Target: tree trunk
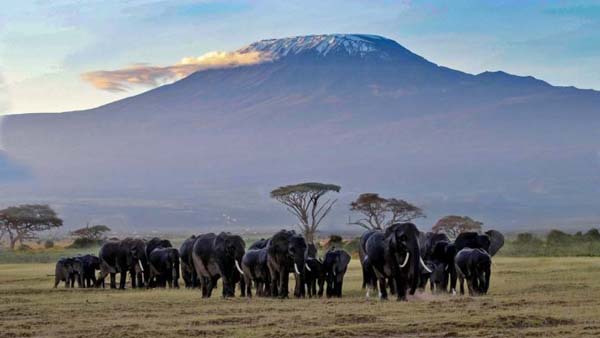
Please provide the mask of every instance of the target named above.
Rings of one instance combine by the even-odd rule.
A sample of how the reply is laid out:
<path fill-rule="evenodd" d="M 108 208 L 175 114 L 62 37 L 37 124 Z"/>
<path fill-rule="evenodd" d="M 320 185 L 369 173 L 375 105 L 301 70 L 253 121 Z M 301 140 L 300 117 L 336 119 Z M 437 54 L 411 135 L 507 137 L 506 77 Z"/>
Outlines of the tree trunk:
<path fill-rule="evenodd" d="M 306 229 L 304 234 L 307 244 L 314 244 L 314 231 L 309 229 Z"/>

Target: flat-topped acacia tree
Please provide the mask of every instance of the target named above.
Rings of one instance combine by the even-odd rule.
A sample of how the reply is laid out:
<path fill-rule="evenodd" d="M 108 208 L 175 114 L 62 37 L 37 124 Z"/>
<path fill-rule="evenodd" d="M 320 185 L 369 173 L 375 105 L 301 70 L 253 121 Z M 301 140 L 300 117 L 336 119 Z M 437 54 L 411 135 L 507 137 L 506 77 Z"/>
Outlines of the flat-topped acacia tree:
<path fill-rule="evenodd" d="M 297 217 L 299 221 L 298 226 L 303 233 L 308 243 L 314 243 L 315 235 L 319 225 L 330 211 L 337 200 L 328 199 L 322 202 L 321 197 L 330 192 L 339 192 L 341 187 L 337 185 L 312 182 L 294 184 L 280 187 L 271 191 L 271 197 L 283 204 L 287 206 L 287 210 Z"/>
<path fill-rule="evenodd" d="M 357 225 L 368 230 L 382 230 L 395 223 L 400 222 L 409 222 L 417 218 L 426 217 L 422 209 L 402 199 L 390 198 L 385 198 L 376 193 L 363 193 L 354 201 L 350 205 L 350 210 L 360 214 L 364 217 L 354 221 L 348 221 L 352 225 Z"/>
<path fill-rule="evenodd" d="M 444 233 L 448 235 L 451 239 L 455 239 L 458 235 L 464 232 L 474 231 L 475 232 L 481 232 L 483 223 L 475 220 L 467 216 L 448 215 L 444 217 L 439 220 L 433 225 L 432 230 L 435 233 Z"/>

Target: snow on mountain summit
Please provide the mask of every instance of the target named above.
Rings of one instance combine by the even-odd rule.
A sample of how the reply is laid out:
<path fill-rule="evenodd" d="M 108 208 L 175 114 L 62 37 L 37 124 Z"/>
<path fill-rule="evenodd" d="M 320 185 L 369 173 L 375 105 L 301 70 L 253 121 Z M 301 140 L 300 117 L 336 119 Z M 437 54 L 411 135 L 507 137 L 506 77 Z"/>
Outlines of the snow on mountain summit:
<path fill-rule="evenodd" d="M 243 53 L 255 51 L 269 54 L 274 59 L 311 52 L 323 56 L 340 53 L 351 56 L 358 56 L 363 57 L 369 54 L 378 53 L 380 57 L 385 57 L 389 56 L 386 50 L 392 45 L 405 49 L 393 41 L 377 35 L 353 34 L 328 34 L 324 35 L 297 36 L 288 38 L 261 40 L 237 51 Z"/>

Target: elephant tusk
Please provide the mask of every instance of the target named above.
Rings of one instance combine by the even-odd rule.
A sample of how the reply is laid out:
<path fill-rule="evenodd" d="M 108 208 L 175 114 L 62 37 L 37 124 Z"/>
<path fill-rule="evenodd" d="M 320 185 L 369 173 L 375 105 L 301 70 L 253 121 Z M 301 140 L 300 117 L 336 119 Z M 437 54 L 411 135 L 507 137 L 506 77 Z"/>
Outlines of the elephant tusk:
<path fill-rule="evenodd" d="M 144 273 L 144 269 L 142 264 L 140 260 L 138 260 L 138 263 L 142 273 L 143 271 Z"/>
<path fill-rule="evenodd" d="M 233 260 L 235 261 L 235 265 L 240 274 L 244 275 L 244 273 L 240 266 L 239 265 L 238 261 L 237 260 Z"/>
<path fill-rule="evenodd" d="M 403 263 L 399 265 L 400 268 L 404 268 L 407 264 L 410 256 L 410 254 L 411 253 L 407 252 Z"/>
<path fill-rule="evenodd" d="M 297 274 L 300 275 L 301 274 L 298 268 L 296 263 L 294 263 L 294 267 Z"/>
<path fill-rule="evenodd" d="M 432 272 L 427 266 L 422 259 L 423 258 L 420 258 L 420 262 L 423 267 L 428 273 L 432 273 Z"/>
<path fill-rule="evenodd" d="M 305 263 L 305 267 L 310 273 L 312 271 L 308 265 L 309 264 Z"/>
<path fill-rule="evenodd" d="M 447 265 L 444 270 L 447 271 L 449 267 L 449 265 Z"/>

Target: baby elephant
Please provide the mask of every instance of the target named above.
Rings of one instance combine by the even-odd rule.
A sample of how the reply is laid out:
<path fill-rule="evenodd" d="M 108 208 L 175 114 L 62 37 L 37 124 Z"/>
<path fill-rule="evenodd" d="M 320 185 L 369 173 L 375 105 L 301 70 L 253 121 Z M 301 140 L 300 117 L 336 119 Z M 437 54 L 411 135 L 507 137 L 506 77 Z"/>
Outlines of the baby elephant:
<path fill-rule="evenodd" d="M 326 252 L 323 262 L 323 269 L 325 273 L 325 279 L 327 283 L 326 292 L 326 297 L 342 297 L 342 292 L 343 280 L 349 263 L 351 259 L 350 255 L 346 251 L 338 249 L 333 249 Z"/>
<path fill-rule="evenodd" d="M 491 269 L 491 258 L 485 250 L 481 249 L 464 248 L 455 256 L 455 265 L 459 279 L 461 296 L 464 292 L 464 280 L 466 279 L 470 297 L 474 296 L 486 294 L 489 288 Z"/>
<path fill-rule="evenodd" d="M 153 250 L 149 256 L 150 268 L 150 281 L 149 286 L 151 283 L 163 288 L 168 284 L 170 289 L 172 287 L 179 288 L 179 269 L 180 259 L 178 250 L 171 247 L 160 247 Z"/>
<path fill-rule="evenodd" d="M 75 261 L 71 258 L 62 258 L 56 263 L 55 272 L 55 281 L 54 288 L 56 288 L 61 281 L 65 281 L 65 288 L 74 287 L 74 283 L 76 278 L 75 274 L 74 265 Z"/>

